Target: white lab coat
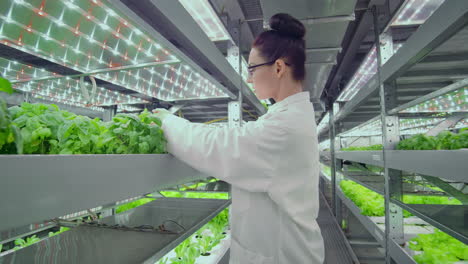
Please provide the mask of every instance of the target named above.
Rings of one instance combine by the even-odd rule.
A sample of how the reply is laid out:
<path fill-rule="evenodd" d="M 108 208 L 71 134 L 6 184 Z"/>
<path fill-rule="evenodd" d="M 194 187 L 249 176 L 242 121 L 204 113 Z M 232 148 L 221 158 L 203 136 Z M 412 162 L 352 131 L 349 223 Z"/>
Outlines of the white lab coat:
<path fill-rule="evenodd" d="M 316 221 L 319 207 L 319 161 L 317 137 L 313 106 L 310 102 L 308 92 L 302 92 L 291 96 L 272 106 L 267 113 L 254 122 L 248 122 L 240 128 L 214 128 L 201 124 L 190 123 L 184 119 L 174 116 L 167 117 L 162 124 L 168 143 L 168 151 L 181 160 L 204 173 L 226 181 L 232 185 L 231 252 L 230 264 L 318 264 L 324 261 L 324 248 L 321 233 Z"/>

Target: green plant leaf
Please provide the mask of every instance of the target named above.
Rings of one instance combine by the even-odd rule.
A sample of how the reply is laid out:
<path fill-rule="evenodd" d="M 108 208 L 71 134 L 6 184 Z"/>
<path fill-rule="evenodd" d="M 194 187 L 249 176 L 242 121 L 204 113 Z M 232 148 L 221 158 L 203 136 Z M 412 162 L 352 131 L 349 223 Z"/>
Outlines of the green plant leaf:
<path fill-rule="evenodd" d="M 11 84 L 7 79 L 0 77 L 0 92 L 5 92 L 9 94 L 12 94 L 14 91 Z"/>

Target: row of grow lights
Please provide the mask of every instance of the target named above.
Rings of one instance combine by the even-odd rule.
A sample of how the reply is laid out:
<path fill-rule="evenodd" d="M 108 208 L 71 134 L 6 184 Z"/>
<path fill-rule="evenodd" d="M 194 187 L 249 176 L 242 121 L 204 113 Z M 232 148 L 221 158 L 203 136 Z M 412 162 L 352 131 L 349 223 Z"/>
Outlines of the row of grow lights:
<path fill-rule="evenodd" d="M 9 0 L 0 2 L 0 43 L 80 72 L 92 73 L 97 72 L 94 76 L 98 78 L 148 96 L 167 101 L 172 101 L 186 99 L 228 97 L 223 89 L 201 75 L 147 34 L 143 32 L 115 11 L 108 7 L 107 1 L 89 0 L 75 0 L 51 2 L 43 1 L 36 1 Z M 57 74 L 41 69 L 32 69 L 25 75 L 22 64 L 20 68 L 15 69 L 17 73 L 3 74 L 14 82 L 24 82 Z M 50 88 L 44 90 L 50 92 L 49 97 L 57 97 L 50 94 L 60 94 L 60 90 Z M 3 65 L 2 70 L 12 70 L 12 65 Z M 139 65 L 147 65 L 136 69 L 128 69 Z M 109 70 L 123 69 L 121 71 L 105 72 Z M 115 98 L 107 98 L 107 102 L 111 102 Z M 61 97 L 70 97 L 63 93 Z M 43 83 L 44 87 L 49 83 Z"/>

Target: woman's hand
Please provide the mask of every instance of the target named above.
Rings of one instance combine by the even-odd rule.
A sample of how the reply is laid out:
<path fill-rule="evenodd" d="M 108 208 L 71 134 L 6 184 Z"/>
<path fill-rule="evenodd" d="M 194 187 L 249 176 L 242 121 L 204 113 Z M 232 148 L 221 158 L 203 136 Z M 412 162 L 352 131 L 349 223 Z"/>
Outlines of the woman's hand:
<path fill-rule="evenodd" d="M 157 108 L 152 111 L 154 115 L 160 119 L 162 123 L 163 121 L 164 123 L 164 119 L 169 116 L 173 114 L 172 113 L 165 109 L 161 108 Z"/>

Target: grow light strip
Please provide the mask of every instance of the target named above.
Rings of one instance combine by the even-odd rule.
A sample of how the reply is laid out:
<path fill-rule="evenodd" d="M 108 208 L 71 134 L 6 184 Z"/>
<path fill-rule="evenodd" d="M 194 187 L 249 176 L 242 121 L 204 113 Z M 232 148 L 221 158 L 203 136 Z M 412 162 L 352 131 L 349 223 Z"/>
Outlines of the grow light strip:
<path fill-rule="evenodd" d="M 64 28 L 68 30 L 74 34 L 82 36 L 86 39 L 91 43 L 95 43 L 103 48 L 103 50 L 107 49 L 111 51 L 116 51 L 116 48 L 113 49 L 105 43 L 93 39 L 93 36 L 88 36 L 79 31 L 79 26 L 72 27 L 64 23 L 63 19 L 63 15 L 66 8 L 74 10 L 84 17 L 96 24 L 94 27 L 93 32 L 94 33 L 97 26 L 98 26 L 102 29 L 107 31 L 117 38 L 124 40 L 129 46 L 133 46 L 135 48 L 139 51 L 141 51 L 141 45 L 137 45 L 132 42 L 130 38 L 127 38 L 119 32 L 110 28 L 106 23 L 102 23 L 93 16 L 89 12 L 82 9 L 78 6 L 73 3 L 75 1 L 68 1 L 68 4 L 64 5 L 64 10 L 62 10 L 62 15 L 59 19 L 55 18 L 44 12 L 40 16 L 47 18 L 59 26 Z M 104 22 L 108 20 L 108 16 L 116 16 L 116 13 L 111 9 L 101 4 L 101 7 L 106 11 L 108 15 L 104 18 Z M 26 7 L 31 11 L 36 12 L 37 8 L 26 2 L 20 0 L 20 3 Z M 156 49 L 160 49 L 162 47 L 157 44 L 150 38 L 145 35 L 144 39 L 151 44 L 155 44 Z M 33 33 L 31 32 L 41 33 L 34 30 L 29 26 L 22 25 L 16 22 L 18 24 L 25 28 L 28 32 Z M 119 18 L 122 24 L 126 27 L 133 27 L 126 20 Z M 114 55 L 117 55 L 125 59 L 122 53 L 114 52 Z M 148 50 L 145 54 L 149 57 L 154 56 Z M 162 51 L 169 55 L 167 49 Z M 80 54 L 81 50 L 73 49 Z M 51 39 L 60 44 L 59 40 Z M 51 38 L 47 34 L 45 37 Z M 150 51 L 153 46 L 150 46 L 149 49 Z M 119 25 L 118 29 L 121 27 Z M 133 61 L 134 63 L 137 61 Z M 129 35 L 132 36 L 133 34 Z"/>
<path fill-rule="evenodd" d="M 82 95 L 82 92 L 78 80 L 74 80 L 75 86 L 71 87 L 70 82 L 71 78 L 62 76 L 61 79 L 57 79 L 47 82 L 47 87 L 43 87 L 45 82 L 41 82 L 37 80 L 31 81 L 26 84 L 14 84 L 17 89 L 30 92 L 31 91 L 41 92 L 41 95 L 46 96 L 50 96 L 51 94 L 62 95 L 63 98 L 72 95 Z M 5 59 L 0 58 L 0 69 L 3 68 L 3 76 L 8 79 L 12 79 L 18 76 L 28 74 L 25 70 L 36 73 L 39 71 L 44 74 L 47 78 L 53 76 L 56 78 L 61 76 L 56 73 L 51 73 L 42 69 L 40 70 L 30 65 L 26 65 L 15 61 L 8 61 Z M 97 93 L 97 99 L 101 99 L 107 101 L 111 100 L 126 101 L 137 101 L 146 102 L 144 101 L 128 95 L 125 95 L 102 88 L 98 86 Z M 90 83 L 85 83 L 86 87 L 90 87 Z M 60 96 L 56 97 L 54 98 L 60 98 Z"/>
<path fill-rule="evenodd" d="M 447 117 L 436 117 L 434 118 L 426 118 L 404 119 L 400 119 L 400 135 L 408 135 L 412 134 L 425 133 L 436 125 Z M 366 124 L 358 128 L 353 129 L 344 133 L 340 134 L 341 137 L 351 137 L 374 136 L 382 136 L 381 123 L 380 119 L 371 122 Z M 459 128 L 468 127 L 468 119 L 464 119 L 456 124 L 454 128 L 459 129 Z"/>
<path fill-rule="evenodd" d="M 464 87 L 464 88 L 457 90 L 435 98 L 404 110 L 400 112 L 403 113 L 428 112 L 468 112 L 468 87 Z"/>
<path fill-rule="evenodd" d="M 88 109 L 99 112 L 104 112 L 105 110 L 104 108 L 96 106 L 90 106 L 86 104 L 75 101 L 69 100 L 58 100 L 58 98 L 39 94 L 35 93 L 28 93 L 34 98 L 45 100 L 62 104 L 74 107 L 80 107 Z"/>
<path fill-rule="evenodd" d="M 15 24 L 22 28 L 27 28 L 27 31 L 32 34 L 35 34 L 50 42 L 53 42 L 57 44 L 66 49 L 65 56 L 55 56 L 52 54 L 47 54 L 39 49 L 38 47 L 41 39 L 38 39 L 35 46 L 31 46 L 30 49 L 36 53 L 34 54 L 39 54 L 47 56 L 52 56 L 59 59 L 56 60 L 65 66 L 74 64 L 67 59 L 68 51 L 71 51 L 78 55 L 81 54 L 86 54 L 78 48 L 81 42 L 81 37 L 76 46 L 74 47 L 49 36 L 45 34 L 35 30 L 16 21 L 13 21 L 9 24 Z M 115 51 L 115 50 L 103 43 L 94 40 L 91 42 L 96 42 L 102 49 L 101 55 L 99 58 L 95 56 L 90 55 L 90 53 L 84 56 L 88 58 L 88 62 L 86 67 L 84 67 L 75 62 L 74 66 L 78 68 L 82 71 L 90 71 L 89 65 L 91 61 L 103 66 L 104 67 L 110 67 L 108 68 L 116 67 L 112 63 L 112 59 L 108 62 L 104 61 L 102 58 L 106 49 L 110 51 L 114 54 L 113 55 L 121 58 L 125 61 L 130 60 L 127 56 Z M 13 39 L 7 36 L 3 36 L 3 44 L 8 45 L 14 45 L 24 47 L 29 46 L 23 42 L 22 37 L 18 39 Z M 87 35 L 86 39 L 90 42 L 92 38 Z M 132 60 L 131 63 L 136 64 L 139 62 L 136 60 Z M 156 61 L 160 61 L 159 57 L 155 57 L 154 60 Z M 0 19 L 6 19 L 4 16 L 0 15 Z M 71 27 L 67 26 L 70 31 L 73 32 Z M 25 49 L 25 51 L 29 51 L 29 49 Z"/>
<path fill-rule="evenodd" d="M 402 8 L 394 18 L 390 25 L 397 26 L 416 25 L 423 24 L 433 13 L 445 0 L 407 0 Z"/>
<path fill-rule="evenodd" d="M 126 105 L 118 105 L 117 108 L 117 112 L 136 112 L 144 110 L 142 109 L 137 107 Z"/>
<path fill-rule="evenodd" d="M 336 101 L 343 102 L 348 101 L 352 99 L 362 87 L 364 87 L 367 82 L 377 73 L 377 55 L 375 46 L 373 46 L 356 72 L 348 83 L 345 88 L 341 94 Z M 394 43 L 393 45 L 394 51 L 394 55 L 398 50 L 398 49 L 402 47 L 403 43 Z"/>
<path fill-rule="evenodd" d="M 230 40 L 231 38 L 223 24 L 209 2 L 206 0 L 180 0 L 180 2 L 197 23 L 207 35 L 211 41 L 215 41 Z"/>
<path fill-rule="evenodd" d="M 127 103 L 147 103 L 147 101 L 132 97 L 127 95 L 123 95 L 98 87 L 96 97 L 91 99 L 91 103 L 86 103 L 81 91 L 80 85 L 78 80 L 66 80 L 68 81 L 54 80 L 56 81 L 40 82 L 31 82 L 24 84 L 15 85 L 14 88 L 25 92 L 34 93 L 42 96 L 46 96 L 54 98 L 59 102 L 73 101 L 82 103 L 84 105 L 101 105 L 99 106 Z M 86 88 L 90 90 L 90 85 L 86 83 Z"/>
<path fill-rule="evenodd" d="M 31 25 L 25 25 L 12 19 L 14 13 L 13 10 L 15 3 L 11 4 L 7 16 L 3 16 L 5 22 L 0 24 L 0 35 L 4 35 L 3 33 L 4 26 L 11 23 L 19 27 L 24 33 L 36 35 L 38 39 L 32 46 L 22 41 L 22 37 L 16 39 L 6 36 L 3 39 L 3 43 L 47 59 L 57 63 L 86 73 L 94 68 L 95 64 L 110 68 L 119 66 L 121 62 L 128 61 L 136 65 L 141 59 L 137 58 L 143 54 L 142 41 L 137 45 L 138 41 L 134 41 L 132 36 L 140 36 L 149 46 L 144 54 L 147 60 L 154 61 L 158 61 L 177 60 L 174 56 L 125 20 L 117 16 L 115 12 L 99 1 L 91 3 L 90 9 L 86 11 L 82 8 L 76 5 L 74 1 L 70 1 L 64 6 L 59 19 L 48 14 L 43 4 L 39 9 L 24 1 L 17 1 L 15 5 L 22 5 L 30 11 L 41 17 L 51 22 L 46 33 L 39 32 Z M 65 10 L 72 10 L 77 13 L 88 21 L 93 22 L 92 33 L 87 35 L 79 30 L 79 26 L 72 26 L 65 24 L 63 17 Z M 182 89 L 178 88 L 178 93 L 172 90 L 171 96 L 164 99 L 183 99 L 200 94 L 206 96 L 228 97 L 223 91 L 214 85 L 207 87 L 216 90 L 206 95 L 201 92 L 195 92 L 188 94 L 184 94 L 189 90 L 187 85 Z M 50 34 L 52 26 L 56 26 L 74 34 L 77 38 L 76 44 L 70 45 L 63 41 L 53 38 Z M 99 29 L 105 30 L 118 39 L 113 49 L 106 41 L 102 42 L 94 38 L 94 33 Z M 93 8 L 105 10 L 106 15 L 103 21 L 105 22 L 118 20 L 119 26 L 115 29 L 111 29 L 111 27 L 105 23 L 101 23 L 97 18 L 91 14 Z M 120 83 L 129 88 L 150 96 L 161 94 L 161 91 L 155 92 L 153 87 L 149 86 L 138 89 L 140 85 L 135 85 L 135 83 L 127 82 L 129 83 Z M 45 41 L 49 41 L 62 48 L 65 54 L 60 54 L 48 53 L 39 49 L 40 44 Z M 128 47 L 136 49 L 136 55 L 131 59 L 129 54 L 118 51 L 118 47 L 121 47 L 122 43 L 126 43 Z M 100 57 L 96 54 L 87 53 L 81 49 L 84 46 L 98 47 L 102 49 Z M 78 55 L 82 58 L 88 58 L 84 65 L 82 60 L 71 61 L 69 56 Z M 128 37 L 120 30 L 121 24 L 126 28 L 132 29 L 128 35 Z M 159 52 L 164 56 L 154 56 L 151 50 Z M 136 84 L 145 83 L 145 80 L 136 80 Z M 108 53 L 112 53 L 110 60 L 106 59 Z M 85 45 L 87 39 L 89 43 Z"/>

